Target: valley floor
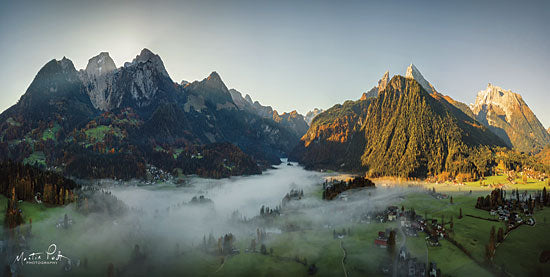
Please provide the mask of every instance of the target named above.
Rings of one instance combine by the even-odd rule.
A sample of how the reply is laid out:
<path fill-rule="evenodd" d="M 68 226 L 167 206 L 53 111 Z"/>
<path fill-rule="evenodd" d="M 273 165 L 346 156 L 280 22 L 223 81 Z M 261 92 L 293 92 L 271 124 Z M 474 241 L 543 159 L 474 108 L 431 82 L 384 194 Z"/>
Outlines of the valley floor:
<path fill-rule="evenodd" d="M 254 231 L 237 235 L 234 245 L 239 253 L 225 256 L 206 252 L 202 249 L 200 241 L 182 243 L 180 251 L 173 252 L 173 248 L 149 247 L 150 255 L 143 263 L 129 262 L 129 254 L 134 243 L 148 244 L 132 232 L 125 233 L 114 232 L 112 236 L 102 237 L 99 242 L 92 233 L 108 227 L 91 225 L 84 215 L 74 211 L 70 206 L 50 208 L 34 203 L 20 203 L 26 219 L 32 218 L 32 236 L 30 240 L 30 249 L 46 249 L 53 241 L 70 256 L 79 258 L 80 266 L 74 266 L 69 275 L 90 276 L 105 275 L 111 262 L 115 265 L 121 276 L 179 275 L 194 276 L 307 276 L 309 267 L 314 263 L 316 268 L 315 276 L 391 276 L 393 255 L 386 249 L 374 245 L 378 232 L 393 228 L 397 230 L 396 245 L 405 247 L 411 256 L 424 263 L 435 262 L 444 276 L 487 276 L 504 274 L 511 276 L 533 276 L 550 274 L 550 263 L 540 263 L 539 258 L 542 251 L 550 250 L 550 240 L 545 239 L 550 232 L 550 207 L 535 211 L 536 226 L 523 225 L 512 231 L 496 249 L 496 253 L 492 262 L 488 262 L 485 257 L 485 247 L 489 242 L 491 228 L 505 227 L 503 223 L 475 218 L 466 215 L 489 218 L 489 213 L 475 208 L 477 196 L 486 196 L 490 189 L 476 182 L 459 185 L 416 183 L 413 188 L 404 188 L 381 204 L 377 197 L 396 188 L 379 187 L 369 192 L 349 192 L 350 200 L 319 201 L 321 184 L 308 189 L 303 199 L 297 201 L 298 205 L 286 210 L 279 216 L 269 219 L 256 218 L 243 223 L 252 230 L 259 225 L 269 230 L 265 254 L 249 251 L 251 240 L 257 236 Z M 375 220 L 369 221 L 360 220 L 362 207 L 369 206 L 369 202 L 352 198 L 356 193 L 359 198 L 367 198 L 378 204 L 368 210 L 383 209 L 389 205 L 415 210 L 416 214 L 440 220 L 444 217 L 446 222 L 452 219 L 454 224 L 450 235 L 467 250 L 470 256 L 447 240 L 440 240 L 441 246 L 429 246 L 426 241 L 426 234 L 421 232 L 416 236 L 405 236 L 398 221 L 380 223 Z M 67 273 L 57 267 L 27 267 L 23 272 L 29 276 L 40 273 L 62 274 Z M 62 219 L 65 213 L 76 223 L 69 229 L 58 229 L 55 223 Z M 443 192 L 453 197 L 453 203 L 448 199 L 439 199 L 426 192 L 435 187 L 437 192 Z M 537 182 L 516 185 L 521 190 L 535 190 L 541 188 L 541 183 Z M 0 196 L 0 218 L 4 216 L 7 199 Z M 502 176 L 493 176 L 483 182 L 487 184 L 502 182 Z M 159 260 L 151 256 L 159 255 L 157 250 L 172 253 Z M 347 234 L 335 238 L 334 233 L 343 231 Z M 120 224 L 116 221 L 104 221 L 108 225 Z M 465 216 L 459 219 L 460 208 Z M 341 218 L 332 222 L 329 217 Z M 89 234 L 90 240 L 83 239 Z M 514 185 L 506 189 L 516 189 Z M 28 228 L 28 224 L 20 228 Z M 317 213 L 310 212 L 319 209 Z"/>

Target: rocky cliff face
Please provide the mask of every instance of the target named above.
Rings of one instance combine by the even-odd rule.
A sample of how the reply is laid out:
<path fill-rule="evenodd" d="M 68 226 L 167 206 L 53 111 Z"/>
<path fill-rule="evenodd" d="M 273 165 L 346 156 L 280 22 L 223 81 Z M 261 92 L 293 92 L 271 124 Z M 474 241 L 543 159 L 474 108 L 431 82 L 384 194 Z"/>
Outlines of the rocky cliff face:
<path fill-rule="evenodd" d="M 471 109 L 477 120 L 487 126 L 510 146 L 520 151 L 536 153 L 550 143 L 550 136 L 537 118 L 519 94 L 513 92 L 491 84 L 488 84 L 487 88 L 478 93 L 475 103 L 471 105 Z"/>
<path fill-rule="evenodd" d="M 176 92 L 174 85 L 168 74 L 160 57 L 147 49 L 143 49 L 140 54 L 136 56 L 132 62 L 125 63 L 123 67 L 117 69 L 113 61 L 106 52 L 102 52 L 97 56 L 90 59 L 85 70 L 80 72 L 80 77 L 86 88 L 94 107 L 102 111 L 109 111 L 121 108 L 128 107 L 136 108 L 138 112 L 143 111 L 146 115 L 150 115 L 156 108 L 158 102 L 169 102 L 174 100 Z"/>
<path fill-rule="evenodd" d="M 87 92 L 95 108 L 106 112 L 112 108 L 107 101 L 109 94 L 112 90 L 114 78 L 113 72 L 117 69 L 115 64 L 107 52 L 103 52 L 98 55 L 88 60 L 88 64 L 85 70 L 80 72 L 82 80 L 87 87 Z"/>

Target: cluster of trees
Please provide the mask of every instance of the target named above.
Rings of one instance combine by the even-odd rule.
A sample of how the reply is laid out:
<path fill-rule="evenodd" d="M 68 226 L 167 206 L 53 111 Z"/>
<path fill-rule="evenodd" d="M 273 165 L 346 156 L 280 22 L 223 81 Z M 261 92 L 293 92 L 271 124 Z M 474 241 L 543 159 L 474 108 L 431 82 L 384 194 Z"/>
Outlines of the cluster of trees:
<path fill-rule="evenodd" d="M 489 243 L 486 245 L 485 249 L 486 259 L 491 262 L 494 257 L 496 250 L 497 243 L 502 243 L 504 240 L 505 233 L 502 227 L 499 227 L 498 232 L 497 234 L 494 226 L 492 226 L 490 233 Z"/>
<path fill-rule="evenodd" d="M 235 240 L 234 234 L 230 233 L 226 234 L 218 239 L 218 250 L 220 254 L 224 255 L 228 255 L 232 253 L 233 249 L 233 244 Z"/>
<path fill-rule="evenodd" d="M 77 196 L 76 206 L 77 210 L 84 214 L 97 213 L 103 213 L 112 217 L 115 217 L 123 215 L 128 211 L 128 207 L 120 200 L 116 196 L 112 195 L 110 191 L 106 191 L 95 187 L 87 186 L 83 187 L 77 191 L 78 197 Z"/>
<path fill-rule="evenodd" d="M 334 182 L 329 185 L 325 182 L 322 197 L 322 199 L 328 200 L 332 200 L 339 194 L 347 190 L 359 188 L 375 187 L 375 184 L 369 179 L 362 177 L 358 176 L 351 179 L 352 180 L 345 181 L 343 180 L 338 182 Z"/>
<path fill-rule="evenodd" d="M 497 188 L 485 197 L 481 196 L 477 198 L 476 206 L 475 207 L 479 209 L 488 210 L 496 209 L 499 206 L 503 205 L 506 201 L 506 191 L 502 189 Z M 532 213 L 537 206 L 540 210 L 545 206 L 550 206 L 550 194 L 544 186 L 543 190 L 534 193 L 534 199 L 532 194 L 529 195 L 523 199 L 526 203 L 530 213 Z M 516 209 L 520 207 L 521 200 L 519 190 L 517 189 L 512 191 L 512 195 L 511 202 L 512 208 Z M 527 192 L 523 193 L 526 196 Z"/>
<path fill-rule="evenodd" d="M 281 208 L 280 206 L 276 206 L 275 209 L 272 209 L 267 206 L 262 205 L 260 209 L 260 216 L 263 217 L 277 216 L 280 215 Z"/>
<path fill-rule="evenodd" d="M 138 155 L 127 153 L 114 153 L 107 155 L 101 154 L 82 147 L 71 147 L 71 153 L 65 158 L 66 162 L 66 173 L 72 176 L 83 179 L 86 178 L 112 178 L 128 180 L 127 179 L 144 177 L 146 173 L 146 161 Z"/>
<path fill-rule="evenodd" d="M 17 200 L 32 201 L 36 199 L 51 205 L 62 205 L 72 202 L 77 198 L 72 191 L 78 186 L 75 182 L 62 176 L 61 174 L 49 171 L 44 171 L 38 168 L 32 166 L 10 161 L 0 162 L 0 193 L 8 197 L 12 194 L 17 196 Z"/>
<path fill-rule="evenodd" d="M 304 194 L 303 190 L 299 190 L 291 189 L 290 193 L 287 193 L 283 198 L 281 203 L 281 207 L 285 207 L 291 200 L 300 200 L 304 195 Z"/>
<path fill-rule="evenodd" d="M 161 148 L 169 149 L 166 151 L 156 151 L 154 147 L 149 149 L 144 149 L 145 155 L 150 163 L 168 172 L 172 172 L 176 169 L 181 169 L 183 174 L 196 174 L 202 177 L 217 178 L 225 178 L 231 176 L 261 174 L 261 169 L 253 158 L 245 153 L 238 147 L 229 143 L 215 143 L 206 145 L 195 145 L 176 147 L 181 149 L 180 155 L 175 155 L 173 150 L 174 146 L 165 145 Z"/>
<path fill-rule="evenodd" d="M 333 237 L 334 239 L 339 238 L 337 237 L 341 235 L 344 236 L 350 236 L 351 234 L 351 229 L 349 228 L 346 230 L 344 227 L 341 232 L 336 232 L 335 228 L 333 231 Z"/>
<path fill-rule="evenodd" d="M 205 195 L 201 195 L 198 197 L 196 196 L 192 197 L 192 198 L 189 203 L 192 204 L 211 204 L 214 202 L 210 199 L 203 196 Z"/>
<path fill-rule="evenodd" d="M 497 189 L 493 190 L 490 194 L 485 197 L 481 196 L 477 198 L 476 208 L 486 210 L 490 210 L 502 205 L 504 202 L 506 196 L 506 192 L 502 189 Z"/>
<path fill-rule="evenodd" d="M 21 209 L 20 210 L 17 206 L 17 199 L 15 191 L 15 188 L 12 188 L 11 194 L 8 198 L 8 202 L 6 211 L 5 216 L 5 221 L 4 223 L 7 228 L 12 229 L 24 223 L 24 221 Z"/>

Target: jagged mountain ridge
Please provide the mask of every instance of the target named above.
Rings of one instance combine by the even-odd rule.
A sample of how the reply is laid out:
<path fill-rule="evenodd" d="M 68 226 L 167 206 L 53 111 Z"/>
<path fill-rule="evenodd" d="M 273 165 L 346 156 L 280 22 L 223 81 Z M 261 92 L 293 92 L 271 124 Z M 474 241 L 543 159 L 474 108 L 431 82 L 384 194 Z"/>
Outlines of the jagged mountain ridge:
<path fill-rule="evenodd" d="M 160 57 L 145 48 L 132 62 L 126 63 L 118 69 L 107 53 L 103 52 L 89 60 L 86 69 L 77 71 L 70 60 L 65 58 L 60 61 L 53 60 L 43 67 L 19 102 L 0 115 L 0 157 L 28 163 L 38 163 L 47 166 L 60 166 L 85 172 L 91 168 L 115 163 L 115 156 L 125 155 L 123 159 L 137 167 L 151 163 L 169 170 L 184 167 L 184 172 L 207 175 L 217 172 L 212 168 L 221 168 L 224 175 L 211 177 L 224 177 L 229 175 L 258 172 L 257 163 L 264 167 L 276 163 L 292 149 L 299 139 L 292 129 L 278 122 L 238 108 L 220 77 L 215 71 L 202 81 L 174 83 L 168 74 Z M 188 161 L 185 157 L 197 156 L 198 146 L 229 143 L 239 147 L 210 147 L 212 155 L 233 155 L 236 159 L 214 158 Z M 108 172 L 105 177 L 117 177 L 116 172 Z M 234 164 L 216 165 L 210 164 L 227 161 Z M 101 172 L 95 172 L 92 177 L 102 177 Z M 254 163 L 248 160 L 247 155 L 255 158 Z M 229 153 L 242 150 L 247 154 Z M 104 167 L 97 171 L 109 170 Z"/>
<path fill-rule="evenodd" d="M 486 89 L 479 92 L 476 99 L 475 103 L 470 107 L 477 120 L 485 125 L 506 142 L 509 146 L 521 151 L 531 153 L 537 153 L 550 143 L 550 136 L 547 131 L 519 94 L 513 92 L 491 84 L 489 83 Z"/>
<path fill-rule="evenodd" d="M 301 137 L 306 133 L 309 126 L 304 117 L 296 111 L 286 112 L 280 114 L 270 106 L 265 106 L 261 105 L 258 101 L 253 101 L 249 94 L 246 94 L 244 98 L 241 93 L 234 89 L 230 89 L 229 92 L 233 101 L 238 108 L 258 115 L 263 118 L 271 119 L 276 122 L 288 128 L 293 131 L 296 136 Z"/>

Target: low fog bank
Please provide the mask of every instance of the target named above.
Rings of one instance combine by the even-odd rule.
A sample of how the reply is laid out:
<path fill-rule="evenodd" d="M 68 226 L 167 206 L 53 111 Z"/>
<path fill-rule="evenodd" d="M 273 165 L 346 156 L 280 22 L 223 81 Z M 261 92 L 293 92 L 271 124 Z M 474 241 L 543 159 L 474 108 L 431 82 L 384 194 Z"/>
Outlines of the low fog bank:
<path fill-rule="evenodd" d="M 282 198 L 292 189 L 302 189 L 306 191 L 312 190 L 315 185 L 322 183 L 324 174 L 312 171 L 307 171 L 298 165 L 289 166 L 283 163 L 274 169 L 265 171 L 262 175 L 239 177 L 234 177 L 223 179 L 207 179 L 195 177 L 189 180 L 188 185 L 179 187 L 172 184 L 167 184 L 147 186 L 135 186 L 135 183 L 130 183 L 130 187 L 120 186 L 110 188 L 111 192 L 130 207 L 139 208 L 149 211 L 166 207 L 174 204 L 191 201 L 192 197 L 202 195 L 214 201 L 214 209 L 219 216 L 227 216 L 238 210 L 244 217 L 252 217 L 258 214 L 261 205 L 273 207 L 280 204 Z"/>
<path fill-rule="evenodd" d="M 216 239 L 231 232 L 238 241 L 248 242 L 255 237 L 257 229 L 273 229 L 273 221 L 259 217 L 261 206 L 273 208 L 280 206 L 283 198 L 291 189 L 304 191 L 303 199 L 288 202 L 277 219 L 284 224 L 293 224 L 299 229 L 330 228 L 337 225 L 360 221 L 370 212 L 384 208 L 390 203 L 399 201 L 411 188 L 387 187 L 349 191 L 345 192 L 345 198 L 331 201 L 320 200 L 319 192 L 325 179 L 335 177 L 330 174 L 308 171 L 295 164 L 291 166 L 284 163 L 275 169 L 269 170 L 258 176 L 236 177 L 220 180 L 193 178 L 184 186 L 177 186 L 171 183 L 143 186 L 137 186 L 137 182 L 102 182 L 104 190 L 116 197 L 126 206 L 124 214 L 92 213 L 84 216 L 75 210 L 75 204 L 56 210 L 57 216 L 33 225 L 34 236 L 30 245 L 35 248 L 43 248 L 55 242 L 75 263 L 79 262 L 81 268 L 85 261 L 91 272 L 98 273 L 106 272 L 108 263 L 113 263 L 121 276 L 149 275 L 155 274 L 162 268 L 178 266 L 178 255 L 192 255 L 198 251 L 203 239 L 211 235 Z M 66 228 L 55 228 L 66 213 L 74 223 Z M 27 267 L 22 272 L 33 274 L 38 267 Z M 205 196 L 204 200 L 191 204 L 193 197 Z M 136 260 L 141 255 L 147 259 Z M 90 204 L 95 199 L 88 199 Z"/>

